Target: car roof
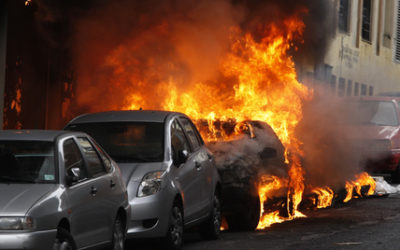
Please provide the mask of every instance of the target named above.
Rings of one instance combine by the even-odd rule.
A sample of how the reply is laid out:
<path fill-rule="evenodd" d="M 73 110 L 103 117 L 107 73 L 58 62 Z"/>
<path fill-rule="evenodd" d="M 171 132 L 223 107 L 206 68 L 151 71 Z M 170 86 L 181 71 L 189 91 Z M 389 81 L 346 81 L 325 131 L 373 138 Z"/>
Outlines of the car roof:
<path fill-rule="evenodd" d="M 359 98 L 361 99 L 359 100 L 368 101 L 394 101 L 392 100 L 399 101 L 400 99 L 400 97 L 388 96 L 364 96 Z"/>
<path fill-rule="evenodd" d="M 59 136 L 71 134 L 77 135 L 78 134 L 82 134 L 84 133 L 77 132 L 73 132 L 61 130 L 0 130 L 0 140 L 9 140 L 30 141 L 47 141 L 51 142 L 56 140 Z"/>
<path fill-rule="evenodd" d="M 150 110 L 131 110 L 127 111 L 111 111 L 95 113 L 86 114 L 76 117 L 67 124 L 89 123 L 102 122 L 137 122 L 135 121 L 142 122 L 164 122 L 169 115 L 176 115 L 185 116 L 184 114 L 177 112 L 166 111 Z"/>

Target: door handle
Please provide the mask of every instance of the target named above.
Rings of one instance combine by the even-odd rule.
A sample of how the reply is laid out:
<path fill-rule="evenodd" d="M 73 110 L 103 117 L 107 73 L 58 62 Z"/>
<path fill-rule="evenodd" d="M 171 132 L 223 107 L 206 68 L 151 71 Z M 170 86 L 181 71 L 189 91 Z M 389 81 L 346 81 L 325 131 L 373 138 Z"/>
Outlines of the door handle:
<path fill-rule="evenodd" d="M 110 187 L 113 188 L 117 185 L 116 184 L 113 180 L 110 180 Z"/>
<path fill-rule="evenodd" d="M 94 196 L 96 195 L 98 190 L 97 189 L 96 187 L 92 186 L 91 189 L 91 195 Z"/>

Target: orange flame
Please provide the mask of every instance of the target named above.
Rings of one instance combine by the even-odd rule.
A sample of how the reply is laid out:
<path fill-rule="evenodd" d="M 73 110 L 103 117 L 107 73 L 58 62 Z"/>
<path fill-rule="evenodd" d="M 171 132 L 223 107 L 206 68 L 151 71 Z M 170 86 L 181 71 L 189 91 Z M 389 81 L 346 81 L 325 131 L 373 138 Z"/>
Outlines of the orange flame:
<path fill-rule="evenodd" d="M 317 196 L 316 204 L 315 204 L 317 208 L 324 208 L 328 207 L 332 205 L 332 201 L 334 196 L 334 193 L 332 189 L 328 187 L 323 187 L 325 188 L 317 187 L 319 188 L 314 188 L 312 191 L 312 193 L 316 194 Z"/>
<path fill-rule="evenodd" d="M 375 191 L 376 185 L 376 183 L 372 177 L 367 174 L 369 173 L 363 172 L 363 173 L 356 175 L 356 180 L 354 181 L 347 181 L 346 184 L 346 189 L 347 193 L 346 197 L 343 202 L 345 202 L 345 203 L 349 201 L 353 198 L 354 190 L 356 191 L 356 195 L 360 197 L 364 196 L 361 192 L 361 188 L 365 186 L 369 186 L 369 188 L 367 192 L 367 195 L 373 195 Z"/>

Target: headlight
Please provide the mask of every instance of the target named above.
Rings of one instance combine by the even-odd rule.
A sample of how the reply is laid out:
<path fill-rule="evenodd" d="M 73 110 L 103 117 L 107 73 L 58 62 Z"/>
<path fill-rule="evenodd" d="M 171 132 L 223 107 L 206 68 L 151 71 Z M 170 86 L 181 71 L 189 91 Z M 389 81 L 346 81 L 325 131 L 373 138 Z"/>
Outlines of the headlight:
<path fill-rule="evenodd" d="M 33 219 L 30 217 L 0 217 L 0 230 L 21 230 L 32 229 L 33 227 Z"/>
<path fill-rule="evenodd" d="M 139 186 L 137 194 L 138 197 L 143 197 L 151 195 L 156 193 L 161 189 L 161 185 L 163 174 L 164 176 L 164 171 L 158 171 L 156 172 L 152 172 L 145 175 L 142 180 Z"/>

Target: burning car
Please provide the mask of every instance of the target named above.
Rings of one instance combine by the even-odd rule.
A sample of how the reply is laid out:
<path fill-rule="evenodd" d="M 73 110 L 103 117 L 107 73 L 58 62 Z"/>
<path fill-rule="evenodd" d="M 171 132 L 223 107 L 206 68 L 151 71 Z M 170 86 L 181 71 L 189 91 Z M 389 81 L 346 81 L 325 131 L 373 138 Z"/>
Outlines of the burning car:
<path fill-rule="evenodd" d="M 245 121 L 237 124 L 234 120 L 215 124 L 213 130 L 217 129 L 222 134 L 231 138 L 227 140 L 220 140 L 208 143 L 208 146 L 215 156 L 216 163 L 221 179 L 223 189 L 222 196 L 222 211 L 230 230 L 243 231 L 255 230 L 259 222 L 260 216 L 260 199 L 258 191 L 258 185 L 260 176 L 266 173 L 285 178 L 287 175 L 287 167 L 285 163 L 284 152 L 284 147 L 272 129 L 267 123 L 259 121 Z M 287 191 L 282 190 L 282 193 L 276 192 L 275 195 L 284 197 Z M 204 129 L 204 124 L 199 128 Z"/>
<path fill-rule="evenodd" d="M 357 101 L 351 101 L 352 112 L 350 118 L 351 128 L 357 136 L 358 145 L 362 155 L 362 165 L 365 166 L 366 170 L 371 173 L 390 174 L 393 182 L 400 182 L 400 126 L 399 119 L 400 115 L 399 98 L 391 97 L 363 97 Z"/>

